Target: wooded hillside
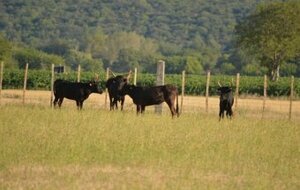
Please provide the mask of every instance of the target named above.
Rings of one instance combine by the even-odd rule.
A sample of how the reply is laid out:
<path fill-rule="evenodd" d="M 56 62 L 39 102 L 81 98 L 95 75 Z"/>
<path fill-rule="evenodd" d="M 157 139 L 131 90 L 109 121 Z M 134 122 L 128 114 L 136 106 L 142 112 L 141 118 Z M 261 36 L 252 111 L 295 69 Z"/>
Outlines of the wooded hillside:
<path fill-rule="evenodd" d="M 43 0 L 2 0 L 0 4 L 0 30 L 5 38 L 12 43 L 20 43 L 30 51 L 46 52 L 63 58 L 63 61 L 59 60 L 58 62 L 74 69 L 78 63 L 86 70 L 102 69 L 108 66 L 118 71 L 124 71 L 137 66 L 141 72 L 154 72 L 156 62 L 160 59 L 166 60 L 168 73 L 178 73 L 184 69 L 189 73 L 195 73 L 200 74 L 209 69 L 215 73 L 230 74 L 240 72 L 250 75 L 259 75 L 265 72 L 264 67 L 259 67 L 257 63 L 234 48 L 233 36 L 236 23 L 244 18 L 256 9 L 257 4 L 273 2 L 269 0 L 175 0 L 170 1 L 164 0 L 134 0 L 130 1 L 114 0 L 57 0 L 53 1 Z M 24 56 L 20 56 L 21 50 L 17 48 L 11 48 L 15 51 L 13 60 L 24 60 Z M 300 68 L 292 70 L 282 68 L 283 75 L 295 74 L 300 73 Z M 58 60 L 57 56 L 49 60 Z"/>

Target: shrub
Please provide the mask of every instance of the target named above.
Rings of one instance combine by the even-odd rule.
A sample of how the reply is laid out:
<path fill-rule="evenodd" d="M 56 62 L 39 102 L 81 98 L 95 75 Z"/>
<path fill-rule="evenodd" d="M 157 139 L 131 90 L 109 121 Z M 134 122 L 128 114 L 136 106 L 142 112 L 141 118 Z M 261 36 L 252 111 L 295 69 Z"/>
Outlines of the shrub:
<path fill-rule="evenodd" d="M 264 81 L 263 77 L 245 76 L 240 76 L 239 94 L 263 96 Z M 51 72 L 46 70 L 29 70 L 28 74 L 27 89 L 31 89 L 50 90 Z M 186 95 L 205 95 L 206 85 L 206 75 L 186 75 L 185 92 Z M 23 88 L 24 71 L 20 70 L 5 70 L 3 78 L 3 88 L 8 89 L 18 89 Z M 279 81 L 275 82 L 268 81 L 268 87 L 267 92 L 268 96 L 289 96 L 290 92 L 290 77 L 282 77 Z M 217 95 L 218 81 L 219 81 L 224 85 L 232 85 L 233 90 L 235 91 L 236 85 L 235 76 L 228 76 L 212 75 L 210 79 L 209 95 Z M 137 77 L 137 85 L 146 86 L 151 86 L 155 85 L 156 78 L 156 74 L 151 74 L 139 73 Z M 181 93 L 181 86 L 182 76 L 178 74 L 166 74 L 165 79 L 165 84 L 173 84 L 177 86 Z M 77 72 L 74 71 L 62 74 L 55 74 L 55 78 L 59 78 L 71 81 L 77 81 Z M 85 82 L 93 80 L 95 77 L 95 72 L 81 72 L 81 81 Z M 300 79 L 295 77 L 294 87 L 295 95 L 299 97 L 300 91 Z M 98 73 L 101 87 L 105 88 L 106 75 L 103 71 Z"/>

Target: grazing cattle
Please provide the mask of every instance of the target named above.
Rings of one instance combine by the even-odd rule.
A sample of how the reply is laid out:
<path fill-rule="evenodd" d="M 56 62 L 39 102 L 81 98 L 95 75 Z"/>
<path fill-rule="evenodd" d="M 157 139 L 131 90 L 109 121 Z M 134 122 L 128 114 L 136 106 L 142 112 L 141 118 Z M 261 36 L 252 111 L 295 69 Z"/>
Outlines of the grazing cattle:
<path fill-rule="evenodd" d="M 125 84 L 121 91 L 122 96 L 123 95 L 129 95 L 132 99 L 134 103 L 137 107 L 137 114 L 142 113 L 145 111 L 145 107 L 147 106 L 160 104 L 164 102 L 166 102 L 168 105 L 170 109 L 172 116 L 177 115 L 179 118 L 178 99 L 178 91 L 176 87 L 172 85 L 168 85 L 149 87 L 142 87 L 133 85 Z M 176 110 L 175 107 L 175 98 L 176 100 Z"/>
<path fill-rule="evenodd" d="M 110 110 L 118 109 L 118 100 L 121 104 L 121 110 L 123 110 L 124 100 L 125 102 L 125 96 L 120 95 L 120 93 L 119 93 L 122 88 L 129 80 L 131 73 L 130 71 L 127 77 L 120 75 L 116 76 L 113 74 L 114 76 L 110 78 L 106 81 L 106 87 L 108 91 L 110 103 Z"/>
<path fill-rule="evenodd" d="M 54 92 L 55 98 L 53 102 L 55 108 L 56 106 L 57 102 L 60 108 L 61 106 L 64 98 L 75 100 L 77 105 L 78 109 L 82 109 L 83 103 L 89 96 L 92 93 L 97 93 L 101 94 L 103 91 L 98 87 L 98 83 L 94 81 L 92 82 L 87 83 L 77 82 L 71 82 L 59 79 L 54 82 Z"/>
<path fill-rule="evenodd" d="M 226 111 L 226 117 L 230 117 L 230 119 L 233 115 L 232 107 L 234 102 L 234 98 L 232 93 L 232 89 L 229 87 L 223 87 L 219 84 L 220 88 L 219 86 L 218 90 L 220 94 L 220 102 L 219 107 L 220 105 L 219 116 L 219 120 L 220 122 L 221 118 L 224 118 L 224 111 Z"/>

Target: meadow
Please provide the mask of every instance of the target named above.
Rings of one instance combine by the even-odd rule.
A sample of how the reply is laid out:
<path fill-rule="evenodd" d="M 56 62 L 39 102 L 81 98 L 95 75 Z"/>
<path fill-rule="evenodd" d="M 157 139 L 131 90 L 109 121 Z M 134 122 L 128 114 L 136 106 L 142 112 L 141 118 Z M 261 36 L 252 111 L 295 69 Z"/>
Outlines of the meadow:
<path fill-rule="evenodd" d="M 0 107 L 0 189 L 300 189 L 300 129 L 298 120 L 288 120 L 284 118 L 274 118 L 262 119 L 256 116 L 236 117 L 231 120 L 226 119 L 219 122 L 215 112 L 203 112 L 185 111 L 179 118 L 171 119 L 169 112 L 165 112 L 161 115 L 154 114 L 151 110 L 138 117 L 128 103 L 124 112 L 118 111 L 110 112 L 88 101 L 82 111 L 76 110 L 75 103 L 66 101 L 61 109 L 51 109 L 48 104 L 38 104 L 34 101 L 29 101 L 24 105 L 3 99 L 6 103 Z M 18 95 L 10 97 L 6 94 L 6 99 L 19 99 Z M 240 115 L 246 114 L 241 111 Z"/>

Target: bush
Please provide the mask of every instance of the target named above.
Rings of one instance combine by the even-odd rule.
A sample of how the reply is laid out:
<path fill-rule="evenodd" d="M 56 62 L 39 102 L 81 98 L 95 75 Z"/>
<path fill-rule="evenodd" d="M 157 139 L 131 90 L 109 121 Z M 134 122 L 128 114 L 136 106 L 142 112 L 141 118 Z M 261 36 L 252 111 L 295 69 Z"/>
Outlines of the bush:
<path fill-rule="evenodd" d="M 28 74 L 27 89 L 50 90 L 51 72 L 46 70 L 29 70 Z M 263 77 L 241 76 L 240 79 L 240 83 L 239 94 L 263 96 L 264 81 Z M 185 92 L 186 95 L 205 95 L 206 85 L 206 75 L 186 75 Z M 3 89 L 18 89 L 23 88 L 24 71 L 20 70 L 5 70 L 3 78 Z M 282 77 L 279 81 L 275 82 L 268 81 L 268 87 L 267 92 L 268 96 L 289 96 L 290 92 L 290 77 Z M 212 75 L 210 79 L 209 95 L 217 95 L 218 81 L 220 81 L 223 86 L 231 85 L 235 92 L 236 85 L 235 76 L 226 76 Z M 155 86 L 156 74 L 151 74 L 139 73 L 137 77 L 137 85 L 144 86 Z M 179 92 L 181 92 L 182 85 L 181 84 L 182 76 L 178 74 L 166 74 L 165 79 L 165 84 L 175 84 L 178 88 Z M 68 73 L 60 74 L 55 74 L 55 78 L 59 78 L 71 81 L 77 81 L 77 72 L 73 71 Z M 81 81 L 86 82 L 93 80 L 95 77 L 95 72 L 81 72 Z M 300 91 L 300 79 L 295 77 L 294 87 L 295 95 L 299 97 Z M 106 74 L 102 71 L 98 73 L 101 87 L 105 89 Z"/>

